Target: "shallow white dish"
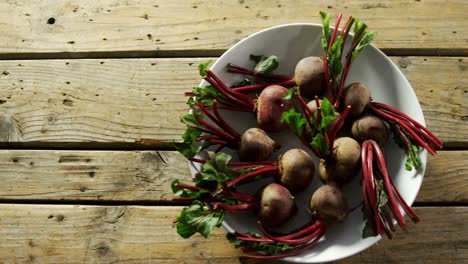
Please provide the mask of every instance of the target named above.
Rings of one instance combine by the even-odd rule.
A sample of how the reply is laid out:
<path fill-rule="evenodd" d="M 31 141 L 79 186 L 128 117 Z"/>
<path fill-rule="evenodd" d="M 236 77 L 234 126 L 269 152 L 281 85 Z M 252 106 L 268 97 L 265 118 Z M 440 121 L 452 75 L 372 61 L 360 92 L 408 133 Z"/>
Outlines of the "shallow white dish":
<path fill-rule="evenodd" d="M 286 24 L 263 30 L 244 39 L 229 49 L 210 67 L 226 84 L 231 85 L 241 80 L 241 76 L 226 72 L 226 64 L 231 63 L 248 68 L 253 68 L 253 62 L 248 59 L 250 54 L 270 56 L 274 55 L 278 56 L 280 65 L 275 73 L 292 75 L 297 62 L 305 56 L 323 56 L 320 41 L 322 26 L 317 24 Z M 373 46 L 369 46 L 359 55 L 353 64 L 347 80 L 347 84 L 358 81 L 364 82 L 371 90 L 373 100 L 388 104 L 399 109 L 424 125 L 424 117 L 417 98 L 410 84 L 396 65 L 379 50 Z M 338 260 L 358 253 L 375 244 L 382 237 L 361 238 L 362 230 L 364 226 L 363 214 L 359 207 L 351 212 L 344 223 L 330 227 L 326 234 L 316 246 L 302 254 L 284 259 L 289 262 L 304 263 L 318 263 Z M 385 154 L 389 172 L 402 196 L 409 205 L 413 204 L 421 185 L 426 165 L 427 151 L 422 151 L 420 155 L 423 165 L 420 171 L 406 171 L 404 166 L 406 157 L 402 151 L 390 139 L 385 148 Z M 296 202 L 302 209 L 294 219 L 288 223 L 285 229 L 295 228 L 308 221 L 310 217 L 307 208 L 311 194 L 322 184 L 317 175 L 308 189 L 296 196 Z M 234 215 L 227 215 L 223 224 L 228 231 L 238 230 L 242 232 L 251 231 L 257 231 L 255 215 L 249 213 L 238 213 Z M 225 118 L 240 133 L 251 127 L 256 127 L 255 117 L 250 113 L 222 112 Z M 290 131 L 270 135 L 283 146 L 273 159 L 290 148 L 297 147 L 307 150 Z M 350 208 L 357 206 L 363 201 L 360 186 L 360 176 L 344 188 Z M 259 183 L 241 187 L 243 191 L 253 193 L 269 180 L 265 180 Z M 316 157 L 316 168 L 319 161 Z M 202 82 L 202 86 L 207 84 Z M 192 169 L 192 173 L 197 172 Z"/>

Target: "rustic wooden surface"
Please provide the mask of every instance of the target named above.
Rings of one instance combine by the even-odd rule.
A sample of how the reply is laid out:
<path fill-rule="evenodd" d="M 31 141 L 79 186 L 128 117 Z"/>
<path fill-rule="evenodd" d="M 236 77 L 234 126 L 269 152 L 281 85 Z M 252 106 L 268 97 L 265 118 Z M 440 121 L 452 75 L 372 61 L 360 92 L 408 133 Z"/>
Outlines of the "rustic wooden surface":
<path fill-rule="evenodd" d="M 437 156 L 429 157 L 425 178 L 414 207 L 424 221 L 410 227 L 408 232 L 398 232 L 392 241 L 385 239 L 371 249 L 336 263 L 463 263 L 468 261 L 468 112 L 466 104 L 468 95 L 468 19 L 468 3 L 463 0 L 441 1 L 431 0 L 365 1 L 324 1 L 248 0 L 228 1 L 80 0 L 51 1 L 9 0 L 0 3 L 0 263 L 239 263 L 240 250 L 234 249 L 224 238 L 226 232 L 220 228 L 207 240 L 199 236 L 186 240 L 177 236 L 171 223 L 183 206 L 173 202 L 169 184 L 174 179 L 189 178 L 188 164 L 172 147 L 184 129 L 177 119 L 188 110 L 183 93 L 199 83 L 197 64 L 216 57 L 239 40 L 258 30 L 279 24 L 296 22 L 319 23 L 318 10 L 326 10 L 336 15 L 339 11 L 361 18 L 379 34 L 375 42 L 399 67 L 412 84 L 421 103 L 428 127 L 444 140 L 444 149 Z M 250 261 L 255 264 L 283 263 Z"/>

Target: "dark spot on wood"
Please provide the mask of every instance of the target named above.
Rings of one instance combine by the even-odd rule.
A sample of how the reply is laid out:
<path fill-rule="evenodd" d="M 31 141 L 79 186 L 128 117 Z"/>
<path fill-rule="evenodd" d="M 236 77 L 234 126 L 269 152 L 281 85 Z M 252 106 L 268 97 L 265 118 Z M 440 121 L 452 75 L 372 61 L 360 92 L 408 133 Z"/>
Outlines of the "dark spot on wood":
<path fill-rule="evenodd" d="M 66 61 L 65 65 L 69 65 L 71 63 L 67 62 Z"/>
<path fill-rule="evenodd" d="M 8 96 L 5 98 L 10 99 L 11 99 L 12 96 Z"/>
<path fill-rule="evenodd" d="M 239 3 L 242 4 L 244 3 L 244 0 L 238 0 Z"/>
<path fill-rule="evenodd" d="M 150 39 L 152 39 L 152 34 L 147 34 L 148 39 L 152 40 Z"/>
<path fill-rule="evenodd" d="M 27 41 L 23 39 L 22 42 L 23 42 Z"/>
<path fill-rule="evenodd" d="M 456 31 L 452 31 L 453 34 L 456 34 L 458 32 Z"/>
<path fill-rule="evenodd" d="M 152 101 L 156 101 L 158 99 L 156 98 L 152 98 Z"/>
<path fill-rule="evenodd" d="M 189 66 L 191 66 L 195 63 L 188 63 Z"/>
<path fill-rule="evenodd" d="M 66 93 L 62 93 L 62 96 L 66 96 L 67 94 Z"/>
<path fill-rule="evenodd" d="M 459 63 L 460 62 L 464 61 L 462 59 L 458 59 Z"/>
<path fill-rule="evenodd" d="M 263 16 L 262 18 L 265 20 L 269 19 L 269 16 Z"/>
<path fill-rule="evenodd" d="M 420 2 L 422 0 L 415 0 L 416 2 Z"/>
<path fill-rule="evenodd" d="M 160 39 L 156 39 L 156 42 L 160 42 Z"/>
<path fill-rule="evenodd" d="M 49 215 L 48 218 L 49 219 L 53 218 L 54 216 L 53 215 Z"/>
<path fill-rule="evenodd" d="M 227 18 L 228 17 L 223 17 L 223 20 L 226 20 Z"/>
<path fill-rule="evenodd" d="M 195 40 L 196 40 L 200 39 L 197 37 L 192 38 Z"/>
<path fill-rule="evenodd" d="M 463 121 L 467 121 L 468 120 L 468 116 L 464 115 L 466 116 L 462 116 L 461 119 Z"/>
<path fill-rule="evenodd" d="M 146 20 L 150 19 L 149 18 L 148 14 L 145 14 L 140 17 L 143 18 Z"/>
<path fill-rule="evenodd" d="M 98 95 L 100 94 L 95 94 L 96 97 L 100 96 Z"/>
<path fill-rule="evenodd" d="M 104 64 L 104 61 L 101 61 L 100 63 L 101 65 Z"/>
<path fill-rule="evenodd" d="M 107 12 L 111 12 L 110 8 L 109 10 L 108 8 Z"/>
<path fill-rule="evenodd" d="M 68 81 L 64 82 L 68 85 L 70 84 L 70 81 Z"/>
<path fill-rule="evenodd" d="M 56 19 L 52 17 L 50 18 L 48 18 L 47 23 L 48 24 L 52 25 L 53 24 L 56 22 Z"/>
<path fill-rule="evenodd" d="M 43 128 L 39 131 L 43 134 L 47 133 L 47 129 Z"/>
<path fill-rule="evenodd" d="M 32 160 L 29 164 L 32 168 L 35 164 Z"/>
<path fill-rule="evenodd" d="M 425 58 L 422 60 L 427 61 L 427 59 Z"/>
<path fill-rule="evenodd" d="M 75 7 L 73 10 L 73 12 L 77 12 L 78 11 L 78 7 Z"/>
<path fill-rule="evenodd" d="M 91 22 L 95 21 L 92 19 L 87 20 L 90 22 Z"/>
<path fill-rule="evenodd" d="M 95 171 L 91 171 L 89 172 L 88 173 L 89 177 L 93 178 L 95 176 L 96 172 Z"/>
<path fill-rule="evenodd" d="M 433 90 L 430 90 L 430 93 L 433 93 Z"/>
<path fill-rule="evenodd" d="M 151 66 L 153 66 L 157 65 L 157 63 L 151 63 Z"/>
<path fill-rule="evenodd" d="M 191 40 L 187 38 L 188 39 L 184 39 L 184 42 Z"/>
<path fill-rule="evenodd" d="M 1 100 L 0 98 L 0 104 L 3 104 L 7 102 L 6 100 Z"/>
<path fill-rule="evenodd" d="M 247 9 L 251 8 L 247 5 L 244 7 Z"/>
<path fill-rule="evenodd" d="M 193 5 L 193 6 L 191 7 L 195 9 L 199 7 L 197 5 Z"/>
<path fill-rule="evenodd" d="M 406 68 L 408 65 L 408 61 L 405 59 L 401 59 L 403 60 L 400 60 L 399 64 L 401 68 Z"/>
<path fill-rule="evenodd" d="M 28 257 L 28 261 L 29 263 L 33 263 L 36 259 L 36 256 L 32 254 L 29 254 Z"/>
<path fill-rule="evenodd" d="M 120 115 L 120 112 L 118 112 L 117 115 Z"/>
<path fill-rule="evenodd" d="M 93 159 L 87 158 L 86 157 L 85 162 L 91 162 L 92 160 Z"/>
<path fill-rule="evenodd" d="M 80 192 L 85 192 L 86 191 L 86 187 L 82 186 L 80 188 Z"/>
<path fill-rule="evenodd" d="M 241 34 L 243 32 L 240 30 L 236 30 L 235 33 L 237 34 Z"/>
<path fill-rule="evenodd" d="M 280 8 L 283 6 L 280 4 L 278 4 L 277 7 Z"/>
<path fill-rule="evenodd" d="M 19 162 L 19 158 L 15 157 L 12 157 L 11 160 L 14 164 L 15 163 Z"/>
<path fill-rule="evenodd" d="M 330 5 L 327 6 L 328 9 L 332 9 L 333 7 Z"/>
<path fill-rule="evenodd" d="M 72 155 L 69 155 L 65 156 L 61 156 L 58 161 L 59 163 L 72 162 L 78 162 L 83 160 L 84 159 L 80 156 Z"/>
<path fill-rule="evenodd" d="M 149 96 L 150 94 L 151 93 L 146 93 L 145 96 Z"/>
<path fill-rule="evenodd" d="M 106 41 L 108 39 L 106 38 L 102 38 L 103 41 Z"/>
<path fill-rule="evenodd" d="M 420 33 L 423 35 L 427 35 L 427 33 L 425 32 Z"/>
<path fill-rule="evenodd" d="M 35 247 L 36 246 L 31 238 L 28 242 L 28 245 L 31 247 Z"/>
<path fill-rule="evenodd" d="M 382 3 L 377 3 L 379 4 L 365 4 L 361 7 L 364 9 L 380 8 L 387 8 L 387 5 Z"/>
<path fill-rule="evenodd" d="M 56 216 L 56 221 L 59 222 L 63 221 L 65 217 L 62 215 L 60 214 Z"/>
<path fill-rule="evenodd" d="M 71 44 L 75 44 L 75 41 L 69 41 L 66 43 Z"/>
<path fill-rule="evenodd" d="M 29 13 L 25 13 L 25 16 L 30 16 L 30 14 Z"/>
<path fill-rule="evenodd" d="M 8 71 L 3 71 L 2 74 L 6 76 L 10 74 Z"/>
<path fill-rule="evenodd" d="M 16 65 L 20 67 L 25 66 L 21 64 L 20 64 Z"/>
<path fill-rule="evenodd" d="M 73 101 L 69 99 L 64 99 L 63 102 L 64 105 L 69 106 L 73 106 Z"/>
<path fill-rule="evenodd" d="M 153 7 L 158 8 L 160 6 L 158 5 L 153 5 Z"/>
<path fill-rule="evenodd" d="M 97 254 L 102 257 L 102 256 L 106 256 L 109 253 L 110 249 L 108 245 L 104 242 L 100 242 L 92 247 L 92 250 L 96 251 Z"/>

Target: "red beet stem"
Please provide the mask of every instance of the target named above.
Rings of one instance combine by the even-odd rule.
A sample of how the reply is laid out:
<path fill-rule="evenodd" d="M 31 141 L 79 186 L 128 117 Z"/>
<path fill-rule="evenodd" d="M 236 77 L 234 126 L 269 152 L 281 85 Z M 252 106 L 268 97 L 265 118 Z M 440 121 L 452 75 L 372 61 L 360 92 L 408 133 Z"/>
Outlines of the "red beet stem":
<path fill-rule="evenodd" d="M 294 80 L 294 79 L 284 81 L 271 83 L 257 84 L 243 86 L 231 88 L 233 90 L 237 92 L 253 92 L 260 91 L 265 88 L 271 85 L 279 85 L 285 87 L 290 87 L 296 85 L 296 83 Z"/>
<path fill-rule="evenodd" d="M 402 117 L 401 112 L 397 110 L 398 112 L 391 111 L 386 108 L 381 108 L 382 111 L 390 115 L 391 115 L 402 122 L 407 124 L 408 127 L 412 128 L 415 132 L 419 132 L 421 136 L 422 137 L 427 141 L 432 144 L 438 149 L 441 149 L 443 146 L 441 140 L 434 135 L 426 128 L 414 120 L 411 120 L 407 118 Z M 383 105 L 387 107 L 390 107 L 383 104 L 377 103 L 377 108 L 381 105 Z M 374 103 L 371 104 L 375 105 Z"/>
<path fill-rule="evenodd" d="M 349 33 L 349 32 L 351 28 L 354 23 L 354 17 L 350 16 L 349 16 L 342 30 L 342 32 L 341 36 L 343 40 L 342 46 L 341 48 L 341 52 L 343 52 L 343 49 L 345 45 L 347 37 L 348 37 Z"/>
<path fill-rule="evenodd" d="M 406 119 L 417 127 L 422 130 L 426 133 L 438 143 L 437 147 L 442 148 L 442 144 L 443 142 L 428 129 L 421 124 L 404 113 L 400 111 L 397 109 L 385 104 L 377 102 L 371 102 L 372 105 L 377 107 L 378 108 L 384 109 Z"/>
<path fill-rule="evenodd" d="M 411 208 L 405 201 L 401 196 L 401 195 L 391 179 L 390 178 L 390 182 L 394 191 L 395 192 L 400 203 L 407 214 L 412 220 L 415 223 L 417 223 L 421 221 L 421 220 Z"/>
<path fill-rule="evenodd" d="M 387 195 L 389 199 L 388 204 L 398 223 L 402 229 L 406 230 L 406 223 L 404 218 L 399 208 L 395 197 L 393 192 L 385 162 L 384 156 L 380 148 L 376 142 L 372 140 L 369 140 L 373 147 L 374 152 L 377 156 L 377 166 L 382 176 L 384 183 L 384 187 L 387 191 Z"/>
<path fill-rule="evenodd" d="M 213 102 L 213 113 L 214 113 L 216 118 L 219 122 L 220 123 L 220 127 L 224 128 L 225 130 L 235 137 L 238 138 L 240 137 L 240 134 L 229 125 L 219 113 L 217 106 L 217 102 L 215 99 Z"/>
<path fill-rule="evenodd" d="M 249 105 L 254 105 L 254 100 L 246 95 L 242 94 L 243 93 L 236 92 L 231 89 L 220 80 L 211 70 L 207 69 L 206 72 L 219 86 L 220 88 L 229 94 L 236 97 L 245 102 Z"/>
<path fill-rule="evenodd" d="M 225 210 L 232 214 L 233 213 L 240 210 L 248 210 L 253 209 L 256 207 L 256 203 L 244 203 L 232 205 L 230 205 L 220 202 L 216 202 L 215 204 L 214 202 L 213 210 L 218 210 L 216 209 L 221 208 Z"/>
<path fill-rule="evenodd" d="M 327 54 L 329 53 L 331 48 L 333 45 L 334 44 L 338 29 L 339 29 L 340 22 L 342 17 L 342 13 L 340 12 L 338 15 L 333 32 L 331 38 L 328 48 Z"/>
<path fill-rule="evenodd" d="M 372 185 L 368 183 L 368 179 L 371 177 L 371 173 L 369 171 L 369 163 L 367 153 L 367 142 L 365 141 L 362 145 L 361 153 L 362 173 L 362 190 L 364 205 L 365 210 L 368 222 L 373 228 L 377 233 L 377 225 L 375 221 L 375 217 L 373 214 L 371 202 L 370 198 L 375 193 L 369 190 L 371 190 Z"/>
<path fill-rule="evenodd" d="M 234 141 L 238 143 L 239 142 L 239 138 L 236 138 L 232 135 L 231 135 L 224 131 L 215 127 L 207 122 L 197 115 L 194 115 L 197 121 L 205 127 L 210 131 L 212 131 L 213 134 L 218 135 L 222 138 L 226 138 L 226 141 Z"/>
<path fill-rule="evenodd" d="M 233 106 L 234 105 L 237 104 L 243 107 L 245 107 L 251 109 L 252 113 L 254 111 L 253 104 L 242 100 L 229 93 L 224 89 L 213 79 L 207 76 L 203 79 L 207 81 L 214 87 L 222 94 L 227 98 L 225 101 L 228 100 L 232 101 Z"/>
<path fill-rule="evenodd" d="M 211 191 L 197 186 L 180 183 L 178 183 L 174 185 L 177 186 L 175 187 L 186 189 L 197 191 L 201 191 L 202 190 L 207 191 Z"/>
<path fill-rule="evenodd" d="M 284 236 L 275 236 L 269 233 L 265 228 L 260 221 L 257 222 L 260 230 L 264 236 L 276 242 L 291 244 L 301 244 L 306 243 L 314 238 L 319 234 L 324 232 L 323 229 L 326 229 L 326 224 L 319 220 L 315 223 L 317 224 L 312 225 L 307 228 L 291 234 Z"/>
<path fill-rule="evenodd" d="M 228 72 L 241 74 L 251 76 L 262 79 L 266 81 L 274 81 L 272 82 L 279 81 L 284 81 L 292 79 L 291 76 L 276 74 L 274 74 L 267 76 L 260 74 L 259 74 L 252 70 L 247 69 L 237 65 L 232 64 L 228 64 Z"/>
<path fill-rule="evenodd" d="M 323 235 L 325 231 L 324 229 L 323 232 L 316 236 L 316 238 L 314 239 L 309 243 L 302 247 L 298 249 L 296 249 L 286 253 L 274 255 L 260 255 L 244 254 L 245 259 L 246 258 L 255 259 L 275 259 L 284 258 L 297 255 L 311 248 L 317 244 Z"/>
<path fill-rule="evenodd" d="M 387 120 L 397 124 L 410 134 L 410 136 L 414 139 L 416 143 L 426 149 L 430 154 L 435 155 L 436 153 L 434 149 L 425 141 L 419 137 L 415 131 L 413 130 L 416 126 L 412 126 L 400 119 L 377 108 L 371 103 L 369 106 L 370 108 L 375 114 L 384 118 Z"/>
<path fill-rule="evenodd" d="M 327 142 L 329 146 L 329 152 L 330 158 L 333 154 L 333 147 L 334 141 L 338 132 L 342 127 L 346 118 L 348 115 L 351 109 L 351 106 L 347 106 L 341 114 L 338 119 L 334 126 L 328 131 L 327 131 L 326 135 L 328 142 Z"/>
<path fill-rule="evenodd" d="M 346 79 L 350 68 L 352 63 L 351 59 L 352 55 L 352 53 L 358 45 L 359 41 L 364 33 L 366 27 L 363 27 L 360 32 L 357 33 L 355 38 L 350 49 L 349 50 L 344 64 L 342 73 L 340 81 L 338 88 L 338 92 L 336 101 L 334 105 L 335 109 L 339 109 L 342 95 Z"/>
<path fill-rule="evenodd" d="M 264 173 L 278 172 L 278 165 L 276 164 L 277 165 L 265 166 L 264 166 L 251 172 L 247 173 L 236 178 L 226 183 L 227 188 L 228 187 L 232 187 L 232 186 L 241 182 L 247 179 L 260 175 Z"/>
<path fill-rule="evenodd" d="M 313 115 L 313 113 L 309 107 L 308 107 L 306 103 L 302 97 L 299 93 L 295 93 L 297 100 L 298 98 L 299 103 L 303 109 L 304 114 L 308 124 L 311 129 L 312 129 L 313 125 L 311 122 L 311 119 Z"/>
<path fill-rule="evenodd" d="M 370 187 L 368 193 L 370 197 L 371 204 L 373 212 L 374 222 L 377 229 L 376 230 L 379 235 L 383 233 L 383 225 L 379 218 L 377 199 L 378 194 L 376 190 L 376 185 L 374 179 L 375 178 L 373 172 L 373 155 L 372 146 L 368 140 L 366 146 L 367 156 L 367 169 L 369 177 L 368 176 L 367 183 L 369 187 Z"/>

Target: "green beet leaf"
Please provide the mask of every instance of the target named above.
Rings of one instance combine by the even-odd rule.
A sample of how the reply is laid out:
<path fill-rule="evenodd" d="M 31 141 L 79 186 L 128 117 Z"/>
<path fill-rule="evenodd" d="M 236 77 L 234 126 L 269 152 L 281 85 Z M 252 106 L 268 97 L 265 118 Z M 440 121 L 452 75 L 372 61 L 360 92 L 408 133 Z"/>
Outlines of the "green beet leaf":
<path fill-rule="evenodd" d="M 198 201 L 194 201 L 189 207 L 185 207 L 181 212 L 177 219 L 177 225 L 176 223 L 177 232 L 181 237 L 186 238 L 190 237 L 197 232 L 206 238 L 207 238 L 214 228 L 218 228 L 221 226 L 224 216 L 224 211 L 220 210 L 212 211 L 206 208 L 202 203 Z"/>
<path fill-rule="evenodd" d="M 206 70 L 210 64 L 211 64 L 213 60 L 210 60 L 204 63 L 202 63 L 198 65 L 199 73 L 201 77 L 204 77 L 208 75 L 206 71 Z"/>

